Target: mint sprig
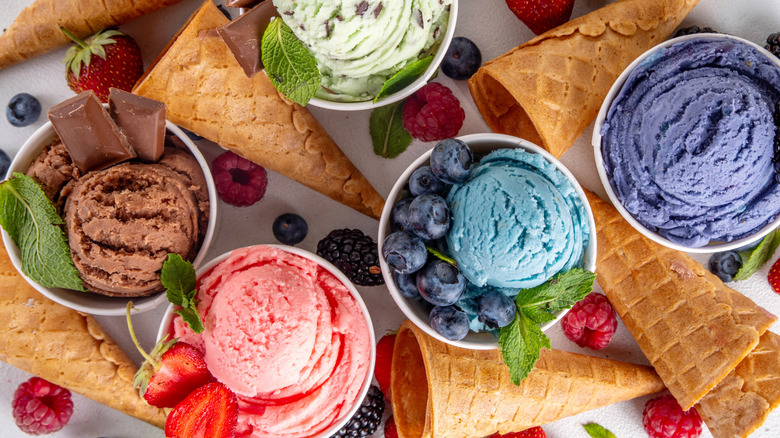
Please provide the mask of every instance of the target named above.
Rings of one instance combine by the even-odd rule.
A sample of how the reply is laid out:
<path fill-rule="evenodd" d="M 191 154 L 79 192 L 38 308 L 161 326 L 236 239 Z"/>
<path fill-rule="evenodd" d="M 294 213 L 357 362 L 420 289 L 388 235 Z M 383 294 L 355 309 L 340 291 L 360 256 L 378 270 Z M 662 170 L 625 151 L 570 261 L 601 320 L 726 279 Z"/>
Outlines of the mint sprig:
<path fill-rule="evenodd" d="M 591 423 L 583 425 L 583 426 L 590 437 L 595 438 L 617 438 L 613 433 L 602 426 L 596 423 Z"/>
<path fill-rule="evenodd" d="M 507 326 L 501 328 L 499 335 L 499 344 L 503 358 L 509 369 L 512 382 L 518 385 L 528 376 L 540 356 L 542 348 L 550 348 L 550 341 L 538 325 L 554 320 L 557 312 L 571 307 L 591 292 L 595 274 L 579 268 L 574 268 L 567 272 L 556 275 L 546 282 L 536 287 L 519 291 L 516 298 L 517 312 L 513 321 Z"/>
<path fill-rule="evenodd" d="M 194 268 L 190 262 L 184 260 L 180 255 L 171 253 L 164 262 L 161 273 L 161 281 L 166 290 L 167 299 L 173 304 L 181 307 L 181 309 L 175 311 L 190 327 L 195 333 L 201 333 L 204 329 L 202 321 L 197 311 L 198 301 L 196 297 L 197 293 L 196 286 L 196 276 Z"/>
<path fill-rule="evenodd" d="M 320 85 L 321 75 L 317 66 L 316 60 L 305 44 L 298 39 L 288 25 L 282 19 L 275 19 L 270 22 L 263 35 L 261 45 L 261 57 L 266 73 L 274 87 L 290 100 L 304 106 L 314 96 Z"/>
<path fill-rule="evenodd" d="M 20 249 L 21 257 L 21 269 L 24 274 L 44 287 L 55 287 L 82 291 L 86 291 L 71 257 L 66 237 L 60 225 L 64 224 L 56 209 L 38 184 L 31 178 L 21 173 L 14 173 L 12 178 L 0 184 L 0 224 Z"/>
<path fill-rule="evenodd" d="M 394 158 L 407 149 L 407 147 L 411 144 L 412 138 L 408 131 L 403 127 L 403 119 L 402 115 L 403 101 L 397 103 L 374 109 L 370 115 L 369 128 L 375 154 L 387 158 Z"/>
<path fill-rule="evenodd" d="M 734 280 L 745 280 L 751 276 L 764 264 L 771 258 L 780 243 L 780 232 L 775 229 L 763 238 L 759 245 L 751 250 L 738 252 L 743 260 L 743 265 L 734 277 Z"/>
<path fill-rule="evenodd" d="M 409 64 L 389 78 L 385 82 L 377 95 L 373 100 L 374 103 L 387 96 L 401 90 L 411 84 L 425 72 L 432 62 L 434 56 L 429 56 L 415 61 Z"/>

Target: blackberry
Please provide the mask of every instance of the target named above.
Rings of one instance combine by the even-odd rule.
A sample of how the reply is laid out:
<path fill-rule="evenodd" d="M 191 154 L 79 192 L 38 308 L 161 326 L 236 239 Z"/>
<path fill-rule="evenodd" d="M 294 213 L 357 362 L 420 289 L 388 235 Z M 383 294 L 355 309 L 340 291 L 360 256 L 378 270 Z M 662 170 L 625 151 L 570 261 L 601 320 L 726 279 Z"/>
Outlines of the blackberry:
<path fill-rule="evenodd" d="M 380 389 L 376 386 L 372 385 L 356 414 L 340 429 L 330 438 L 341 437 L 364 437 L 372 435 L 378 428 L 381 422 L 385 407 L 384 397 Z"/>
<path fill-rule="evenodd" d="M 674 38 L 682 36 L 695 34 L 702 33 L 719 33 L 713 29 L 709 27 L 705 27 L 701 28 L 695 25 L 693 26 L 687 27 L 679 29 L 674 35 Z"/>
<path fill-rule="evenodd" d="M 766 49 L 776 56 L 780 57 L 780 32 L 770 34 L 767 38 L 767 43 L 765 47 Z"/>
<path fill-rule="evenodd" d="M 332 231 L 317 244 L 317 254 L 332 263 L 348 277 L 355 284 L 363 286 L 374 286 L 384 284 L 384 280 L 378 262 L 378 251 L 376 242 L 369 236 L 357 229 L 338 229 Z"/>

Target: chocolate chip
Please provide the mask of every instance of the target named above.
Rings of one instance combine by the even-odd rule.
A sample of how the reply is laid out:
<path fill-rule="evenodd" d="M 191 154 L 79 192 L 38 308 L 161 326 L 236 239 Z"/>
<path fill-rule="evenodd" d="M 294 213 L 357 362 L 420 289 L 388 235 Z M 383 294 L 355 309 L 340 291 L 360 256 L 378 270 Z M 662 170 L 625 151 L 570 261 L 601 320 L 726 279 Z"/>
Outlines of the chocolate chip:
<path fill-rule="evenodd" d="M 421 10 L 419 9 L 417 9 L 417 22 L 420 27 L 424 29 L 423 14 Z"/>
<path fill-rule="evenodd" d="M 363 15 L 367 10 L 370 4 L 366 1 L 362 1 L 357 7 L 356 11 L 356 15 L 363 16 Z"/>
<path fill-rule="evenodd" d="M 325 26 L 326 38 L 329 38 L 330 36 L 330 31 L 329 20 L 325 20 L 324 24 Z"/>
<path fill-rule="evenodd" d="M 380 2 L 374 10 L 373 12 L 374 18 L 377 18 L 381 12 L 383 8 L 383 4 Z"/>

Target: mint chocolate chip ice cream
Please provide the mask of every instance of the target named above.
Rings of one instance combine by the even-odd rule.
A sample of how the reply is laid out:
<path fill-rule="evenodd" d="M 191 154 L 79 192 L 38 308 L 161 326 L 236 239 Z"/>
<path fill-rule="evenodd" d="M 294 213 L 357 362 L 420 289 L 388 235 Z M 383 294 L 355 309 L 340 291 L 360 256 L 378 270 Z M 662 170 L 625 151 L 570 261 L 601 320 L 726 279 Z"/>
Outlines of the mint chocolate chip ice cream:
<path fill-rule="evenodd" d="M 282 18 L 300 40 L 308 46 L 317 61 L 322 76 L 321 87 L 315 96 L 330 101 L 360 101 L 369 100 L 376 96 L 386 80 L 409 64 L 435 51 L 442 39 L 446 29 L 452 0 L 272 0 Z"/>
<path fill-rule="evenodd" d="M 712 241 L 729 241 L 751 235 L 774 220 L 780 212 L 780 185 L 776 182 L 773 161 L 773 144 L 776 130 L 773 115 L 780 96 L 780 68 L 766 56 L 750 45 L 733 39 L 716 39 L 701 37 L 659 49 L 635 68 L 610 106 L 602 131 L 602 150 L 605 170 L 616 196 L 629 213 L 643 225 L 673 242 L 689 247 L 701 247 Z"/>

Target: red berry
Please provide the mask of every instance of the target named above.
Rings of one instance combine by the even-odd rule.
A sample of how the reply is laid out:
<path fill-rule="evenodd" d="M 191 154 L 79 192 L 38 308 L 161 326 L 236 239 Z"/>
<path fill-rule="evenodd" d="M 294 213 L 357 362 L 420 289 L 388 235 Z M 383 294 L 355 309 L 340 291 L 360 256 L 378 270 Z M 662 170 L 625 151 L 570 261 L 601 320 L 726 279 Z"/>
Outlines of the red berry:
<path fill-rule="evenodd" d="M 702 420 L 694 407 L 684 412 L 673 396 L 668 394 L 648 401 L 644 408 L 643 419 L 644 428 L 650 438 L 695 438 L 701 435 L 702 429 Z"/>
<path fill-rule="evenodd" d="M 18 427 L 24 432 L 31 435 L 40 435 L 55 432 L 63 428 L 68 422 L 73 412 L 73 405 L 70 391 L 38 377 L 34 377 L 19 385 L 14 394 L 12 403 L 14 419 Z"/>
<path fill-rule="evenodd" d="M 617 318 L 614 310 L 604 295 L 595 293 L 591 293 L 582 300 L 575 304 L 562 320 L 562 327 L 565 335 L 579 346 L 597 350 L 605 348 L 609 343 L 617 327 Z"/>
<path fill-rule="evenodd" d="M 143 398 L 150 404 L 157 407 L 174 407 L 188 396 L 194 390 L 214 380 L 206 364 L 202 353 L 191 345 L 183 342 L 176 342 L 162 352 L 161 356 L 154 365 L 146 361 L 139 371 L 137 376 L 144 372 L 143 378 L 148 379 L 148 383 L 142 390 Z"/>
<path fill-rule="evenodd" d="M 238 401 L 236 395 L 222 383 L 212 382 L 197 389 L 174 408 L 168 416 L 165 425 L 165 436 L 169 438 L 232 438 L 236 436 L 236 432 L 238 412 Z"/>
<path fill-rule="evenodd" d="M 574 0 L 537 0 L 533 1 L 523 0 L 505 0 L 511 11 L 537 35 L 543 33 L 568 21 L 571 16 L 573 8 Z"/>
<path fill-rule="evenodd" d="M 438 141 L 456 136 L 463 124 L 465 113 L 458 100 L 446 86 L 438 83 L 429 83 L 416 92 L 405 101 L 403 109 L 403 126 L 414 138 L 424 141 Z"/>
<path fill-rule="evenodd" d="M 390 334 L 382 337 L 377 344 L 376 348 L 375 377 L 379 385 L 380 389 L 388 400 L 391 398 L 390 390 L 391 366 L 394 344 L 396 336 L 395 334 Z"/>
<path fill-rule="evenodd" d="M 393 416 L 390 416 L 386 421 L 384 428 L 384 438 L 397 438 L 399 437 L 396 425 Z"/>
<path fill-rule="evenodd" d="M 774 292 L 780 294 L 780 258 L 774 262 L 769 271 L 768 276 L 768 281 L 771 287 Z"/>
<path fill-rule="evenodd" d="M 264 196 L 267 185 L 267 174 L 264 168 L 232 152 L 228 151 L 216 158 L 212 164 L 212 172 L 218 194 L 223 201 L 231 205 L 240 207 L 253 205 Z"/>
<path fill-rule="evenodd" d="M 547 438 L 546 434 L 541 427 L 537 426 L 520 432 L 511 432 L 503 435 L 496 433 L 487 438 Z"/>

